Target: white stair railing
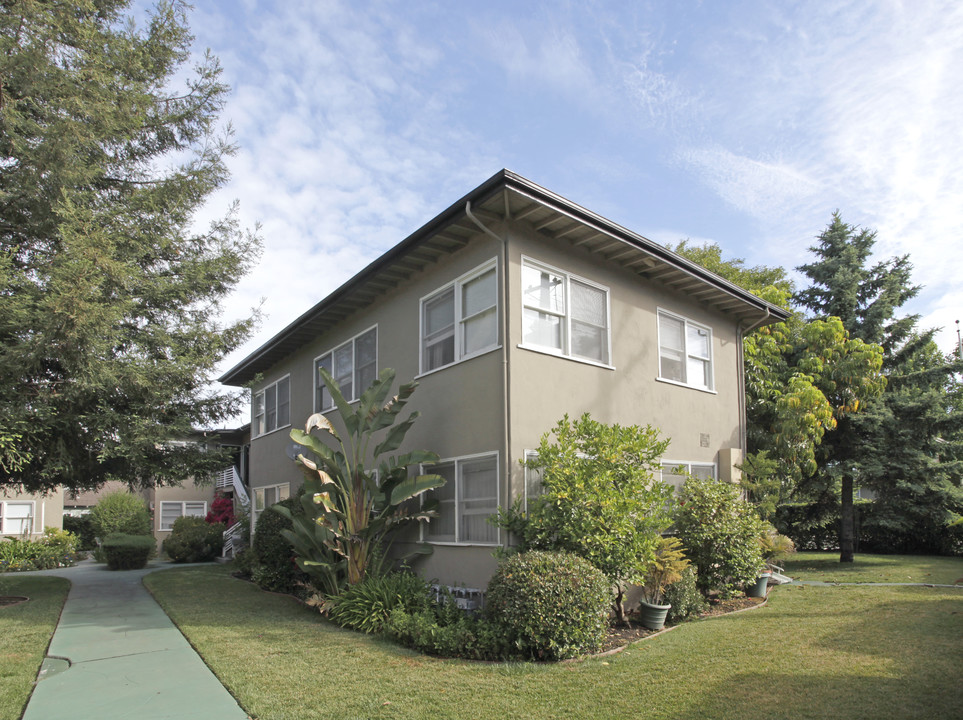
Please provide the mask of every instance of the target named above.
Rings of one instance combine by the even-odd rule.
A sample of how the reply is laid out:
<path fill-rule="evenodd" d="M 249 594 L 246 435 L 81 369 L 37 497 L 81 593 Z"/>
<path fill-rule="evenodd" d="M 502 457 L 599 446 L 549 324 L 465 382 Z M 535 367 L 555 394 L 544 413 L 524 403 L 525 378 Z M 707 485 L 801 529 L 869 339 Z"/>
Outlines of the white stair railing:
<path fill-rule="evenodd" d="M 227 529 L 223 533 L 224 543 L 222 551 L 222 557 L 227 558 L 233 558 L 237 551 L 241 549 L 242 539 L 243 523 L 239 521 Z"/>

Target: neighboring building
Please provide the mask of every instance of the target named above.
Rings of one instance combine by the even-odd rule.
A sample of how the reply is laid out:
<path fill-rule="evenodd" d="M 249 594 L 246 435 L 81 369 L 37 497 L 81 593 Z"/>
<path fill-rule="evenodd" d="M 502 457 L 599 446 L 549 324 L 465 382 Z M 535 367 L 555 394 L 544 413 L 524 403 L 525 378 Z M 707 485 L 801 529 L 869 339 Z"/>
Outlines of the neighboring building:
<path fill-rule="evenodd" d="M 197 437 L 185 442 L 196 442 L 207 443 L 214 447 L 227 447 L 231 449 L 232 461 L 220 472 L 203 482 L 143 489 L 135 492 L 145 501 L 152 515 L 153 533 L 160 547 L 168 536 L 176 519 L 184 515 L 206 517 L 217 492 L 234 499 L 236 507 L 248 507 L 249 500 L 245 485 L 250 435 L 250 425 L 237 429 L 198 432 Z M 96 492 L 68 493 L 62 499 L 63 514 L 76 516 L 86 514 L 107 493 L 130 490 L 126 483 L 114 481 L 107 483 Z"/>
<path fill-rule="evenodd" d="M 508 541 L 486 518 L 526 493 L 526 477 L 520 462 L 565 413 L 573 417 L 587 411 L 604 423 L 651 424 L 672 440 L 663 464 L 667 475 L 681 463 L 697 474 L 735 482 L 745 445 L 742 339 L 748 329 L 785 319 L 788 314 L 662 247 L 509 171 L 501 171 L 412 234 L 300 317 L 220 379 L 230 385 L 253 384 L 250 477 L 255 513 L 295 491 L 303 476 L 290 458 L 289 430 L 317 411 L 331 411 L 331 398 L 318 380 L 318 366 L 332 371 L 345 397 L 354 398 L 386 367 L 395 368 L 402 383 L 416 377 L 420 385 L 408 407 L 421 412 L 402 449 L 423 448 L 439 453 L 442 461 L 432 469 L 449 480 L 437 493 L 442 514 L 423 530 L 423 539 L 436 546 L 420 570 L 444 583 L 484 587 L 496 564 L 491 551 Z"/>
<path fill-rule="evenodd" d="M 62 520 L 64 500 L 64 491 L 60 489 L 47 495 L 16 492 L 9 489 L 0 489 L 0 536 L 8 536 L 25 537 L 33 539 L 43 535 L 45 528 L 50 527 L 62 530 Z"/>

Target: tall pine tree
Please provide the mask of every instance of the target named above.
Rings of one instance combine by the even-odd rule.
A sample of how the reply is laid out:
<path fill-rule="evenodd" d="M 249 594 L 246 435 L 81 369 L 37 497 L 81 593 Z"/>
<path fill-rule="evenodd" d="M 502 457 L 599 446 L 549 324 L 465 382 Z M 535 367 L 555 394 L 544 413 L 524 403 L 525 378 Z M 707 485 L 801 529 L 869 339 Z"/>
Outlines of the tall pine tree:
<path fill-rule="evenodd" d="M 825 497 L 838 487 L 840 502 L 840 561 L 852 562 L 855 538 L 854 488 L 858 483 L 880 492 L 880 507 L 896 508 L 908 518 L 915 512 L 917 501 L 928 496 L 930 506 L 951 500 L 948 494 L 935 488 L 946 486 L 956 471 L 946 458 L 944 432 L 950 429 L 951 415 L 932 401 L 952 380 L 952 366 L 943 361 L 935 362 L 928 336 L 919 337 L 914 333 L 918 316 L 898 314 L 903 305 L 920 291 L 911 281 L 911 265 L 907 255 L 869 265 L 876 234 L 844 223 L 837 212 L 812 249 L 817 259 L 799 268 L 813 283 L 794 298 L 818 317 L 838 317 L 852 336 L 883 347 L 883 371 L 889 382 L 881 397 L 869 400 L 860 413 L 842 417 L 835 431 L 827 435 L 819 450 L 819 472 L 800 490 L 811 499 Z M 908 482 L 916 487 L 908 493 L 898 489 Z M 913 533 L 923 529 L 914 525 Z"/>
<path fill-rule="evenodd" d="M 239 228 L 233 210 L 206 228 L 196 227 L 197 212 L 208 196 L 228 180 L 225 159 L 234 149 L 217 122 L 227 94 L 216 59 L 207 55 L 191 70 L 191 41 L 184 4 L 161 3 L 141 30 L 125 16 L 127 0 L 17 0 L 0 8 L 0 402 L 0 484 L 44 491 L 61 485 L 75 489 L 95 488 L 110 477 L 144 485 L 177 482 L 205 471 L 220 461 L 178 441 L 196 428 L 215 426 L 234 415 L 241 398 L 208 389 L 217 362 L 249 334 L 252 320 L 220 324 L 221 302 L 250 267 L 259 250 L 259 239 Z"/>

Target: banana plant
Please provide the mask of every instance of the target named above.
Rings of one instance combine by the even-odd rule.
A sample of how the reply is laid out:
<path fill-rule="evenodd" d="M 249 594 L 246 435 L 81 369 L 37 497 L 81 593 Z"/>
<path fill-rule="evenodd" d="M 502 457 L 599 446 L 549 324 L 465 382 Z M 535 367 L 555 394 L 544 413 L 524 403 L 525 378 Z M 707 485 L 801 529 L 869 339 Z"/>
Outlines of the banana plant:
<path fill-rule="evenodd" d="M 322 413 L 310 415 L 303 430 L 292 429 L 290 438 L 303 449 L 296 457 L 305 475 L 305 491 L 300 500 L 303 513 L 293 513 L 282 505 L 273 508 L 292 521 L 293 528 L 281 532 L 295 549 L 297 565 L 314 579 L 326 595 L 336 596 L 345 585 L 361 582 L 379 559 L 386 557 L 394 531 L 408 524 L 426 521 L 437 516 L 438 501 L 430 500 L 417 508 L 406 502 L 445 483 L 445 479 L 436 474 L 409 474 L 409 468 L 437 462 L 437 454 L 419 449 L 399 455 L 389 455 L 399 448 L 418 415 L 418 411 L 399 421 L 399 416 L 418 384 L 413 382 L 401 385 L 397 394 L 387 401 L 396 371 L 385 368 L 353 407 L 343 397 L 334 378 L 323 368 L 318 371 L 335 404 L 346 435 L 344 439 Z M 420 543 L 412 554 L 430 554 L 431 546 Z"/>

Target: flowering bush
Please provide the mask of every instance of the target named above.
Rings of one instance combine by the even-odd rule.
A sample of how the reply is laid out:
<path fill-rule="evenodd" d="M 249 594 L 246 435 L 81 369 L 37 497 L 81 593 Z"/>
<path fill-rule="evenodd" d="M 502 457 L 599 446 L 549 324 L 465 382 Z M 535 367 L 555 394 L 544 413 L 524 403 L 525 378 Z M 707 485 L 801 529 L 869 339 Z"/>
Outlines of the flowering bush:
<path fill-rule="evenodd" d="M 210 510 L 205 519 L 207 523 L 212 524 L 223 523 L 228 528 L 235 524 L 237 520 L 235 513 L 233 500 L 219 493 L 212 502 Z"/>
<path fill-rule="evenodd" d="M 78 538 L 71 533 L 54 528 L 46 528 L 43 537 L 35 540 L 14 538 L 0 539 L 0 572 L 43 570 L 71 566 L 76 560 Z"/>

